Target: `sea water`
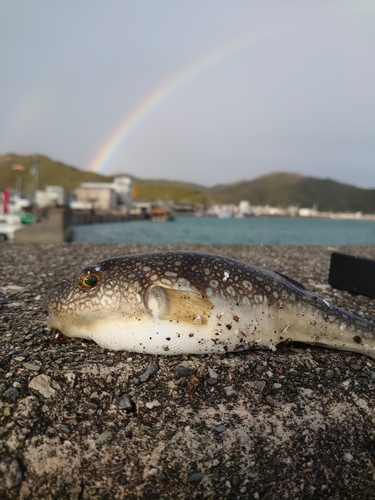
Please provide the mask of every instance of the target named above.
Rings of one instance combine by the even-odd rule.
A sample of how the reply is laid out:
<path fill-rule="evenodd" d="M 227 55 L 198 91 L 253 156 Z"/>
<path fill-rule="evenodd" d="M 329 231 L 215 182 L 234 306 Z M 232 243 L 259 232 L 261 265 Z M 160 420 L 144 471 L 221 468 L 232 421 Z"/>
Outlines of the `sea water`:
<path fill-rule="evenodd" d="M 139 243 L 162 244 L 192 244 L 196 243 L 207 244 L 258 244 L 281 245 L 293 244 L 310 245 L 320 245 L 375 244 L 375 221 L 310 218 L 256 217 L 233 219 L 235 218 L 222 219 L 211 217 L 176 217 L 174 221 L 158 223 L 147 220 L 81 225 L 73 226 L 73 241 L 77 242 L 100 243 Z"/>

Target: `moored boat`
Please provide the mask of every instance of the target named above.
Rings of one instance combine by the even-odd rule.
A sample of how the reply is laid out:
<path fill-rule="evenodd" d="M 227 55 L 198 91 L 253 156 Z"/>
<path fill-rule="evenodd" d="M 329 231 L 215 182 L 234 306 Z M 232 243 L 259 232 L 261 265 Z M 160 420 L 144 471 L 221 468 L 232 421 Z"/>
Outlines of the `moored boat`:
<path fill-rule="evenodd" d="M 0 241 L 9 241 L 13 240 L 15 231 L 22 228 L 22 224 L 21 219 L 18 215 L 12 214 L 0 214 Z"/>

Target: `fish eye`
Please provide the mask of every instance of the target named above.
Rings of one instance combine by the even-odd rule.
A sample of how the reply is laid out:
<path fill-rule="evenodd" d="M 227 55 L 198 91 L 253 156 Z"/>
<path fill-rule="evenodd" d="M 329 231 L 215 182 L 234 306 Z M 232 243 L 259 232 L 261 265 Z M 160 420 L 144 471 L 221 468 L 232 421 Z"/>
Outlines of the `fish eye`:
<path fill-rule="evenodd" d="M 91 289 L 95 287 L 100 281 L 101 280 L 101 276 L 99 273 L 95 272 L 90 272 L 89 270 L 89 272 L 82 274 L 79 279 L 79 284 L 85 289 Z"/>

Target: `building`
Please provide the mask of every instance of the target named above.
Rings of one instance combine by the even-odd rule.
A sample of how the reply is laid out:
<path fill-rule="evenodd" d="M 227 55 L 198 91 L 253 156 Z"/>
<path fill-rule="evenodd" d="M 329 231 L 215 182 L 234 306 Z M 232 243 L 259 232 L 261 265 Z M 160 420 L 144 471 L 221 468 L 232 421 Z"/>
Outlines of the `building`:
<path fill-rule="evenodd" d="M 120 177 L 115 177 L 113 183 L 91 182 L 87 182 L 81 183 L 79 187 L 75 190 L 75 200 L 82 205 L 87 206 L 94 210 L 109 211 L 119 211 L 124 213 L 128 212 L 132 204 L 132 182 L 130 178 L 126 176 L 118 176 Z"/>
<path fill-rule="evenodd" d="M 69 197 L 68 193 L 62 186 L 54 185 L 47 185 L 44 190 L 37 190 L 35 194 L 35 204 L 40 208 L 48 207 L 53 206 L 66 206 L 69 202 Z"/>

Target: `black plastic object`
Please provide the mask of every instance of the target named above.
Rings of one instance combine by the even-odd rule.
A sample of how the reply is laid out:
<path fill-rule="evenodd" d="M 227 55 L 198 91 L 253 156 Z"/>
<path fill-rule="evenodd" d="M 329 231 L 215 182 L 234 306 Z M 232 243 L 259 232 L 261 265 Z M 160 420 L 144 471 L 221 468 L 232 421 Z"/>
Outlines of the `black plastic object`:
<path fill-rule="evenodd" d="M 335 288 L 341 289 L 375 298 L 375 260 L 367 258 L 360 257 L 334 252 L 331 255 L 329 274 L 328 280 L 330 285 Z"/>

